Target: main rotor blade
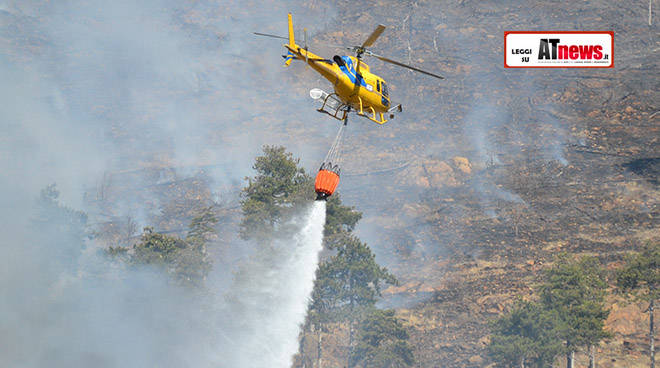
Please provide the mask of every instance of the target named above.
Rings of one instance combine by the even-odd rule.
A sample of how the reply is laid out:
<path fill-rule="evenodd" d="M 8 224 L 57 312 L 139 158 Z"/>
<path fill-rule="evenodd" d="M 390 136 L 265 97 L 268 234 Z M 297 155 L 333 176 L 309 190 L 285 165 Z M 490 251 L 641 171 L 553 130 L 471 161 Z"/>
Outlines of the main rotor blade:
<path fill-rule="evenodd" d="M 256 35 L 269 37 L 281 39 L 289 41 L 288 40 L 288 38 L 286 37 L 269 34 L 262 33 L 256 32 L 252 32 Z"/>
<path fill-rule="evenodd" d="M 346 47 L 342 45 L 340 45 L 329 43 L 321 41 L 315 41 L 312 43 L 322 45 L 329 47 L 343 49 L 348 47 Z M 253 34 L 257 35 L 262 36 L 280 39 L 287 40 L 288 42 L 288 38 L 286 37 L 269 34 L 257 32 L 253 32 Z M 306 31 L 305 33 L 305 39 L 306 37 Z"/>
<path fill-rule="evenodd" d="M 364 48 L 371 46 L 378 38 L 383 32 L 385 30 L 385 26 L 381 25 L 378 25 L 377 27 L 364 42 L 361 47 Z"/>
<path fill-rule="evenodd" d="M 427 75 L 435 77 L 439 79 L 443 79 L 445 78 L 441 76 L 430 72 L 425 71 L 421 69 L 417 68 L 411 66 L 379 55 L 369 52 L 368 55 L 375 57 L 385 62 L 391 63 L 396 65 L 399 66 L 413 70 Z"/>

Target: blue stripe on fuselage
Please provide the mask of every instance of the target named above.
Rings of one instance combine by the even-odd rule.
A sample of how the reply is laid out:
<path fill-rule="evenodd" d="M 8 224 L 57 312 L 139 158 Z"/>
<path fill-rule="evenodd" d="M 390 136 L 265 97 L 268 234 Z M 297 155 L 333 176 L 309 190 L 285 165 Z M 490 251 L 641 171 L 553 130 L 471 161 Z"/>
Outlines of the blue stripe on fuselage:
<path fill-rule="evenodd" d="M 344 65 L 339 67 L 345 75 L 346 74 L 352 83 L 357 84 L 355 80 L 359 80 L 359 84 L 366 87 L 366 83 L 362 77 L 357 75 L 356 71 L 353 65 L 352 59 L 347 56 L 342 56 L 343 62 L 344 60 Z"/>

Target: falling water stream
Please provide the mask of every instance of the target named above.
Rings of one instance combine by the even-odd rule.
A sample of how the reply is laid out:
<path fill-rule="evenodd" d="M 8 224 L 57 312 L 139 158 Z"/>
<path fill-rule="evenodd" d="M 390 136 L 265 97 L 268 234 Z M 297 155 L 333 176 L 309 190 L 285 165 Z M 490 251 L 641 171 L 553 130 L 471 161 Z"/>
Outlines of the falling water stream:
<path fill-rule="evenodd" d="M 232 353 L 233 357 L 231 364 L 236 366 L 260 368 L 264 367 L 287 368 L 291 366 L 292 358 L 298 350 L 298 338 L 301 326 L 304 322 L 319 260 L 319 253 L 322 249 L 323 231 L 326 213 L 326 201 L 319 200 L 314 202 L 303 214 L 292 222 L 299 227 L 293 237 L 285 240 L 277 240 L 266 257 L 250 265 L 248 278 L 238 281 L 234 286 L 239 307 L 230 314 L 242 320 L 239 334 L 232 341 L 235 349 Z"/>
<path fill-rule="evenodd" d="M 281 307 L 281 313 L 278 317 L 282 327 L 274 326 L 276 331 L 281 331 L 281 357 L 274 359 L 274 366 L 280 366 L 288 368 L 291 363 L 291 359 L 298 349 L 298 337 L 300 326 L 304 323 L 309 299 L 313 289 L 315 275 L 319 259 L 319 253 L 322 249 L 323 231 L 326 214 L 326 201 L 320 200 L 314 202 L 306 218 L 303 227 L 294 239 L 292 261 L 282 269 L 284 276 L 288 275 L 282 283 L 282 288 L 289 297 Z"/>

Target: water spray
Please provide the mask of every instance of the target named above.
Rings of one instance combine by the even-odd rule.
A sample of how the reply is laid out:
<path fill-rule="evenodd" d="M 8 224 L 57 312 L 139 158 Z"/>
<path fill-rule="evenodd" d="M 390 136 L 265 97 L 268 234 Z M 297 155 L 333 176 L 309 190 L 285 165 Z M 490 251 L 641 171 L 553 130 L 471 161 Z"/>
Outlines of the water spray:
<path fill-rule="evenodd" d="M 266 252 L 257 255 L 249 265 L 247 273 L 239 272 L 236 276 L 230 297 L 232 308 L 226 315 L 231 316 L 228 342 L 230 354 L 225 359 L 227 366 L 259 368 L 290 368 L 293 356 L 298 352 L 300 328 L 304 325 L 308 305 L 312 292 L 322 244 L 326 213 L 326 201 L 314 201 L 302 214 L 290 221 L 297 229 L 293 235 L 275 240 Z"/>

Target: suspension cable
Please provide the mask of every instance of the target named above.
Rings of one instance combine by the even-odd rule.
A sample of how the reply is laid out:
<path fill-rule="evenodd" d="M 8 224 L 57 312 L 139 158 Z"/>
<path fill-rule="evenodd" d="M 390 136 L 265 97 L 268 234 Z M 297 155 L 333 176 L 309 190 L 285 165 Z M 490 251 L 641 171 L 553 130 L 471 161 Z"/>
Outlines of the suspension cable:
<path fill-rule="evenodd" d="M 333 143 L 324 160 L 326 162 L 331 161 L 329 160 L 335 161 L 340 160 L 340 154 L 341 142 L 343 134 L 344 125 L 342 124 L 335 138 Z"/>
<path fill-rule="evenodd" d="M 327 164 L 327 169 L 337 171 L 339 170 L 339 165 L 341 161 L 341 144 L 343 136 L 345 125 L 341 124 L 338 132 L 331 147 L 326 156 L 323 163 L 322 170 Z"/>

